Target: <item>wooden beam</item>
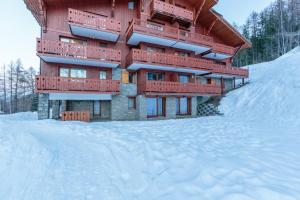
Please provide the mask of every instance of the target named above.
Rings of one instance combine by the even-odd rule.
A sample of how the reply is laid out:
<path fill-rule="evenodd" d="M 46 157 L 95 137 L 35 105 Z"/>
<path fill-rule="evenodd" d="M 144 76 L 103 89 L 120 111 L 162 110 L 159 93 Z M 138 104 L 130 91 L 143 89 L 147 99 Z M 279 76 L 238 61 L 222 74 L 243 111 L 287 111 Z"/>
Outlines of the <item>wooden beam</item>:
<path fill-rule="evenodd" d="M 111 17 L 114 18 L 115 4 L 115 0 L 112 0 L 111 3 Z"/>
<path fill-rule="evenodd" d="M 145 0 L 141 0 L 141 12 L 144 12 L 145 6 Z"/>
<path fill-rule="evenodd" d="M 209 35 L 212 29 L 218 20 L 218 18 L 216 18 L 212 23 L 208 29 L 207 34 L 208 35 Z"/>
<path fill-rule="evenodd" d="M 195 21 L 193 22 L 195 26 L 197 21 L 197 20 L 200 15 L 201 12 L 204 5 L 206 1 L 207 0 L 203 0 L 199 7 L 199 9 L 198 9 L 196 14 L 195 15 L 194 20 Z"/>

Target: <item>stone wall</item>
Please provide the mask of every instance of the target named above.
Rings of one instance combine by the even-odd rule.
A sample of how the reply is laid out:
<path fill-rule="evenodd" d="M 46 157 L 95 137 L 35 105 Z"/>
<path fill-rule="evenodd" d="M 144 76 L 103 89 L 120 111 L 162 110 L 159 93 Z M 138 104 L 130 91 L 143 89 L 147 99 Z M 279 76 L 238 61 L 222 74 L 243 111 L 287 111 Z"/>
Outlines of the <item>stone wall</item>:
<path fill-rule="evenodd" d="M 136 98 L 136 119 L 141 120 L 146 120 L 147 118 L 147 106 L 146 97 L 143 95 L 138 95 Z"/>
<path fill-rule="evenodd" d="M 171 119 L 176 118 L 176 97 L 167 97 L 166 100 L 166 117 L 167 119 Z"/>
<path fill-rule="evenodd" d="M 197 105 L 198 107 L 197 97 L 192 97 L 191 100 L 191 116 L 193 117 L 197 116 Z"/>
<path fill-rule="evenodd" d="M 38 119 L 40 120 L 44 119 L 48 119 L 49 117 L 49 95 L 47 94 L 39 94 L 38 97 Z"/>
<path fill-rule="evenodd" d="M 136 84 L 121 84 L 121 90 L 120 94 L 112 97 L 111 106 L 111 119 L 114 120 L 135 120 L 136 118 L 136 110 L 138 109 L 129 109 L 128 106 L 129 97 L 135 97 L 137 94 L 137 88 Z"/>
<path fill-rule="evenodd" d="M 71 101 L 67 101 L 67 111 L 90 111 L 90 116 L 92 119 L 93 115 L 93 101 L 89 101 L 75 100 L 69 100 Z"/>

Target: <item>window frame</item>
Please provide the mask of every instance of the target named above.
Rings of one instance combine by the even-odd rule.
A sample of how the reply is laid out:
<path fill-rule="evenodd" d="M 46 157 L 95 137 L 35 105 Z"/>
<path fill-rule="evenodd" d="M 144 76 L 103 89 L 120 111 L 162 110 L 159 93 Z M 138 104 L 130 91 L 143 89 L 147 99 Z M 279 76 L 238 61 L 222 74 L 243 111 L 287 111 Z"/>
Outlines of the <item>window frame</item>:
<path fill-rule="evenodd" d="M 134 96 L 128 96 L 128 110 L 136 110 L 136 97 Z M 133 104 L 134 105 L 130 106 L 130 100 L 134 101 L 133 102 Z"/>

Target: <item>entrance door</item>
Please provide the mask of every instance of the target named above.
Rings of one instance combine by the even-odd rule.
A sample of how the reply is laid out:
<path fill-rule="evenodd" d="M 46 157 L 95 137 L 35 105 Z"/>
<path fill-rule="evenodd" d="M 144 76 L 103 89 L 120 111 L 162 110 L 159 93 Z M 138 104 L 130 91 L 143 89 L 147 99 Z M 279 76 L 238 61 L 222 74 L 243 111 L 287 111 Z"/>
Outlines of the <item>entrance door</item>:
<path fill-rule="evenodd" d="M 100 116 L 101 114 L 101 106 L 100 101 L 94 101 L 93 112 L 94 116 Z"/>

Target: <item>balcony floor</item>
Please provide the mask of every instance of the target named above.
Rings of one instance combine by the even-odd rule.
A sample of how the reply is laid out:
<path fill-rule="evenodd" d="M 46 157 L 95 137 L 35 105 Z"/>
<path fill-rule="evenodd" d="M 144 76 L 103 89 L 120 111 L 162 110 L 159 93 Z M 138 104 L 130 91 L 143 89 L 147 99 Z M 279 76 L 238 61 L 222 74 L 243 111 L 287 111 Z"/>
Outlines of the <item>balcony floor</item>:
<path fill-rule="evenodd" d="M 106 41 L 115 42 L 119 39 L 120 34 L 108 31 L 97 29 L 91 27 L 76 25 L 71 23 L 69 24 L 71 32 L 74 35 L 91 38 L 93 39 L 97 39 Z"/>
<path fill-rule="evenodd" d="M 99 60 L 91 59 L 79 58 L 63 56 L 47 54 L 37 54 L 43 61 L 51 63 L 56 63 L 71 64 L 76 65 L 91 66 L 98 67 L 113 68 L 117 68 L 119 65 L 119 63 L 109 62 L 111 61 Z"/>
<path fill-rule="evenodd" d="M 212 53 L 209 53 L 203 56 L 203 57 L 211 59 L 220 60 L 222 60 L 232 57 L 232 55 L 224 54 L 220 53 L 216 53 L 210 52 Z"/>
<path fill-rule="evenodd" d="M 165 71 L 181 72 L 184 73 L 192 73 L 197 75 L 206 74 L 210 72 L 208 71 L 202 70 L 198 70 L 187 68 L 186 69 L 181 67 L 177 67 L 165 65 L 160 65 L 149 63 L 143 63 L 135 62 L 130 65 L 129 65 L 127 69 L 130 70 L 148 69 L 158 70 Z"/>
<path fill-rule="evenodd" d="M 154 44 L 164 46 L 180 49 L 191 51 L 195 52 L 196 54 L 200 54 L 205 52 L 211 49 L 211 48 L 204 46 L 197 45 L 182 41 L 179 41 L 175 39 L 168 39 L 156 36 L 148 35 L 140 33 L 134 32 L 132 34 L 127 42 L 127 44 L 132 45 L 137 45 L 142 42 Z"/>

